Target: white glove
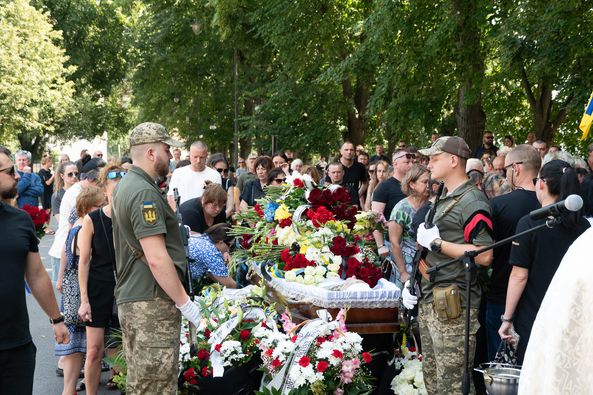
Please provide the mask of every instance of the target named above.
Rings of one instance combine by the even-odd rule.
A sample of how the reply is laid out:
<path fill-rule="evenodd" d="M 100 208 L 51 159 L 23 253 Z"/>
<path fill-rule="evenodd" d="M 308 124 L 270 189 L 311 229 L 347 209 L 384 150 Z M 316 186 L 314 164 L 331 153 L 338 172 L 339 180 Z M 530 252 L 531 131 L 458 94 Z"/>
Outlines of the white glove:
<path fill-rule="evenodd" d="M 406 309 L 410 310 L 414 308 L 418 301 L 418 297 L 414 295 L 411 294 L 409 289 L 410 285 L 410 281 L 408 279 L 405 283 L 402 293 L 402 303 Z"/>
<path fill-rule="evenodd" d="M 424 222 L 419 225 L 417 232 L 417 242 L 422 246 L 430 250 L 430 244 L 436 239 L 440 239 L 440 233 L 438 228 L 435 224 L 430 228 L 427 229 Z"/>
<path fill-rule="evenodd" d="M 192 301 L 188 298 L 187 302 L 181 306 L 176 306 L 180 311 L 183 316 L 187 319 L 196 327 L 198 327 L 200 322 L 201 316 L 200 310 L 199 306 Z"/>

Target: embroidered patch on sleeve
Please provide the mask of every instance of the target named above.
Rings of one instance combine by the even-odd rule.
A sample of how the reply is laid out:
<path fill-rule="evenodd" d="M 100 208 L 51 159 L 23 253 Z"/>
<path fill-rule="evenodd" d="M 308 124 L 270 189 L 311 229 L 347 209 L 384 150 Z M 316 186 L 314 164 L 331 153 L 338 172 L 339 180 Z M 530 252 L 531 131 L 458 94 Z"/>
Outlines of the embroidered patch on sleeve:
<path fill-rule="evenodd" d="M 144 222 L 149 225 L 154 225 L 157 221 L 157 213 L 156 208 L 153 202 L 151 201 L 144 201 L 142 207 L 142 213 Z"/>

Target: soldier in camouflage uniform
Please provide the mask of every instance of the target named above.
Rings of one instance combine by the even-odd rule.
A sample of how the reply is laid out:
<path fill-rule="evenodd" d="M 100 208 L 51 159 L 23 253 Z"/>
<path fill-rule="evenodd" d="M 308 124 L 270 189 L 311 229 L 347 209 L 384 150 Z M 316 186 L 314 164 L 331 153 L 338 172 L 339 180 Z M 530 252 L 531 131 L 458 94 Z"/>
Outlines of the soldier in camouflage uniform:
<path fill-rule="evenodd" d="M 134 165 L 120 182 L 114 192 L 113 203 L 113 225 L 117 272 L 117 282 L 115 293 L 123 335 L 123 345 L 128 367 L 126 394 L 176 394 L 177 385 L 180 321 L 180 312 L 195 324 L 199 321 L 199 309 L 189 298 L 182 284 L 186 268 L 186 257 L 176 217 L 155 180 L 168 174 L 170 156 L 169 147 L 183 145 L 170 138 L 164 126 L 147 122 L 136 126 L 129 136 L 130 152 Z"/>
<path fill-rule="evenodd" d="M 431 267 L 449 260 L 463 255 L 465 251 L 474 250 L 493 243 L 491 236 L 492 225 L 489 203 L 485 195 L 474 186 L 465 173 L 466 160 L 472 155 L 463 138 L 446 136 L 436 140 L 430 148 L 419 151 L 430 158 L 429 167 L 435 180 L 444 181 L 446 188 L 437 207 L 434 219 L 434 227 L 428 229 L 422 224 L 418 228 L 417 239 L 419 244 L 429 249 L 426 259 L 426 266 Z M 426 387 L 429 394 L 460 394 L 464 361 L 464 343 L 465 311 L 467 304 L 465 298 L 465 272 L 463 263 L 459 262 L 442 269 L 436 273 L 435 281 L 422 280 L 422 299 L 419 308 L 419 319 L 423 353 L 425 358 L 423 364 L 423 371 Z M 456 316 L 439 316 L 433 304 L 433 292 L 436 287 L 445 287 L 457 285 L 456 293 L 461 296 L 461 309 Z M 480 304 L 481 290 L 475 277 L 471 284 L 470 329 L 470 367 L 472 366 L 475 347 L 475 334 L 479 328 L 478 317 L 478 308 Z M 406 283 L 402 296 L 405 307 L 412 307 L 417 301 L 416 296 L 411 295 Z M 476 263 L 482 266 L 488 266 L 492 258 L 492 252 L 488 251 L 476 257 Z M 474 392 L 473 384 L 469 389 Z"/>

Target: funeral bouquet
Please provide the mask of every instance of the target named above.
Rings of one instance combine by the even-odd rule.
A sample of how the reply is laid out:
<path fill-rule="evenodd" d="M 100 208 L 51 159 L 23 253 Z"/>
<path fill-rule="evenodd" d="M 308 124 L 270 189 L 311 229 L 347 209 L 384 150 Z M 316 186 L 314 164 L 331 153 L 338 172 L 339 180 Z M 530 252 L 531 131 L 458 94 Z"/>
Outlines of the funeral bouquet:
<path fill-rule="evenodd" d="M 344 324 L 344 310 L 340 311 L 335 321 L 325 310 L 320 310 L 318 319 L 308 321 L 298 326 L 293 323 L 287 314 L 282 315 L 284 333 L 261 324 L 253 333 L 261 340 L 258 344 L 262 355 L 264 374 L 264 385 L 259 394 L 285 393 L 296 394 L 359 394 L 368 393 L 371 389 L 370 378 L 364 366 L 373 360 L 370 354 L 362 350 L 362 338 L 356 333 L 348 332 Z"/>
<path fill-rule="evenodd" d="M 376 253 L 372 232 L 381 225 L 381 218 L 374 213 L 358 213 L 357 207 L 351 204 L 348 190 L 334 185 L 327 188 L 316 188 L 306 176 L 301 178 L 287 177 L 285 185 L 266 188 L 266 197 L 259 199 L 254 208 L 238 216 L 247 226 L 234 226 L 233 235 L 241 236 L 243 252 L 234 256 L 261 262 L 270 260 L 273 275 L 291 282 L 314 285 L 326 279 L 355 277 L 373 287 L 381 277 L 379 258 Z"/>
<path fill-rule="evenodd" d="M 40 208 L 36 206 L 25 204 L 22 208 L 31 218 L 35 227 L 36 234 L 39 239 L 46 235 L 45 230 L 49 216 L 49 215 L 45 210 Z"/>
<path fill-rule="evenodd" d="M 200 378 L 215 377 L 221 377 L 227 368 L 241 366 L 251 361 L 258 353 L 258 339 L 253 335 L 253 330 L 264 321 L 269 320 L 275 314 L 272 307 L 263 301 L 263 289 L 251 286 L 250 295 L 231 299 L 225 295 L 219 286 L 206 287 L 198 301 L 202 317 L 195 334 L 195 340 L 190 336 L 189 323 L 183 321 L 180 343 L 180 365 L 181 374 L 180 381 L 182 385 L 197 385 Z"/>
<path fill-rule="evenodd" d="M 422 355 L 419 355 L 414 344 L 409 342 L 404 332 L 402 336 L 402 343 L 396 355 L 395 364 L 396 371 L 400 371 L 394 378 L 391 383 L 391 388 L 395 394 L 414 395 L 423 395 L 427 394 L 424 382 L 422 370 Z"/>

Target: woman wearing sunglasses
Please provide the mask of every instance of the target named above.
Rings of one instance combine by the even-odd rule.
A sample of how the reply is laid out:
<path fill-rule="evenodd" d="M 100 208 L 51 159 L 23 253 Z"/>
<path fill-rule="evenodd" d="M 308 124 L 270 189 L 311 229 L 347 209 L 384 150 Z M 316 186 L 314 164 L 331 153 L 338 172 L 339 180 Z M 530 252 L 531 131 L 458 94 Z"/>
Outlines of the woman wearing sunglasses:
<path fill-rule="evenodd" d="M 104 351 L 104 338 L 106 329 L 119 328 L 119 323 L 114 313 L 114 290 L 116 278 L 116 271 L 111 214 L 112 194 L 117 184 L 126 173 L 119 165 L 110 165 L 103 168 L 99 176 L 99 185 L 105 194 L 107 205 L 84 216 L 78 240 L 78 247 L 80 252 L 78 273 L 81 303 L 78 313 L 81 319 L 85 323 L 87 347 L 86 352 L 86 360 L 84 368 L 86 390 L 87 394 L 97 394 L 101 372 L 101 363 Z M 111 379 L 107 384 L 107 388 L 116 388 Z"/>
<path fill-rule="evenodd" d="M 232 238 L 227 235 L 229 228 L 227 224 L 220 223 L 209 227 L 202 235 L 192 236 L 189 240 L 189 256 L 193 260 L 190 264 L 190 269 L 192 281 L 196 286 L 194 289 L 197 295 L 203 286 L 216 281 L 220 284 L 229 288 L 236 288 L 236 282 L 229 275 L 227 264 L 230 260 L 229 247 L 232 243 Z"/>
<path fill-rule="evenodd" d="M 286 178 L 286 174 L 282 168 L 273 168 L 268 174 L 267 181 L 267 185 L 270 186 L 279 186 L 283 184 L 285 182 Z"/>

